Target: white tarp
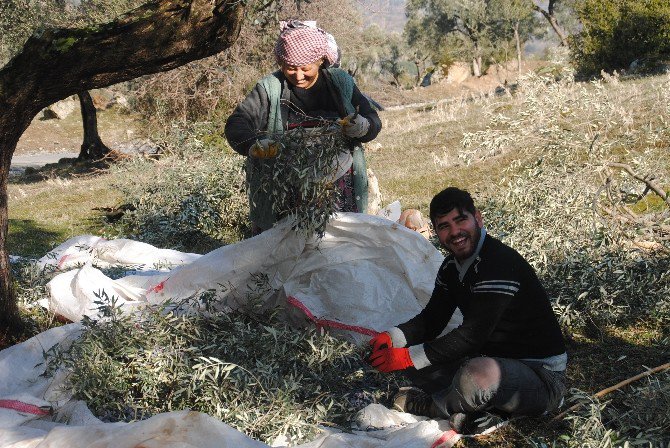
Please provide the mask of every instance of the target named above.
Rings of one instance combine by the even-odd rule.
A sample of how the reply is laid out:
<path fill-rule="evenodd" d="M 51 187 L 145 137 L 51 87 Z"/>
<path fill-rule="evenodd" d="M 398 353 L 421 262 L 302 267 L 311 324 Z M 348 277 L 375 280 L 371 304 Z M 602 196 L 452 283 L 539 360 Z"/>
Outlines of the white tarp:
<path fill-rule="evenodd" d="M 435 276 L 443 257 L 423 236 L 394 222 L 375 216 L 344 213 L 332 218 L 321 241 L 307 241 L 283 224 L 250 239 L 200 255 L 161 249 L 131 240 L 105 240 L 91 235 L 71 239 L 38 261 L 40 265 L 66 271 L 57 275 L 48 285 L 50 297 L 43 303 L 56 313 L 76 322 L 85 315 L 94 316 L 101 291 L 116 296 L 121 306 L 132 307 L 191 297 L 205 291 L 215 290 L 222 305 L 237 305 L 257 273 L 268 277 L 269 286 L 277 293 L 266 295 L 272 303 L 285 306 L 295 319 L 306 319 L 344 334 L 358 343 L 368 340 L 370 335 L 409 319 L 425 305 L 433 288 Z M 233 446 L 243 448 L 265 445 L 204 414 L 186 411 L 161 414 L 142 422 L 109 424 L 98 421 L 82 402 L 75 402 L 62 386 L 63 378 L 43 379 L 43 351 L 60 342 L 77 336 L 81 326 L 75 323 L 45 332 L 28 341 L 0 352 L 0 447 L 144 447 L 163 446 L 186 447 Z M 372 404 L 358 416 L 378 430 L 327 434 L 301 447 L 425 447 L 450 446 L 456 441 L 447 430 L 446 422 L 426 421 Z M 95 267 L 127 267 L 133 274 L 114 280 Z M 52 406 L 56 415 L 39 415 L 42 406 Z M 450 323 L 448 330 L 461 323 L 459 314 Z"/>

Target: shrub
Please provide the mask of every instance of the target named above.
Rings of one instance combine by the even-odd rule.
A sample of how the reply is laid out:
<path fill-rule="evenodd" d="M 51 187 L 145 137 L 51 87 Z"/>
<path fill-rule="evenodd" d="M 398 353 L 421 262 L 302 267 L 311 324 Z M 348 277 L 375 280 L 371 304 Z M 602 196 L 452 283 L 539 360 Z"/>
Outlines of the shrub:
<path fill-rule="evenodd" d="M 109 227 L 108 233 L 114 236 L 126 236 L 158 246 L 191 251 L 208 251 L 226 243 L 238 241 L 249 231 L 248 210 L 242 159 L 231 150 L 203 143 L 209 131 L 207 127 L 195 126 L 186 130 L 175 127 L 167 137 L 164 155 L 160 159 L 132 158 L 113 167 L 119 179 L 115 185 L 123 194 L 124 208 L 129 209 L 118 223 Z"/>
<path fill-rule="evenodd" d="M 355 411 L 374 401 L 387 400 L 391 388 L 395 386 L 395 376 L 379 375 L 363 363 L 361 351 L 351 344 L 315 330 L 293 329 L 270 312 L 261 314 L 239 310 L 228 313 L 180 314 L 174 313 L 175 303 L 145 310 L 138 316 L 121 315 L 104 292 L 100 296 L 101 309 L 106 316 L 106 321 L 83 320 L 84 332 L 69 348 L 54 348 L 47 355 L 47 376 L 63 365 L 69 372 L 68 381 L 76 398 L 85 400 L 92 412 L 104 421 L 130 421 L 147 418 L 157 413 L 188 408 L 214 416 L 254 438 L 270 443 L 283 434 L 293 443 L 306 442 L 319 432 L 317 425 L 344 425 Z M 194 306 L 194 302 L 181 305 Z"/>
<path fill-rule="evenodd" d="M 670 57 L 670 4 L 665 0 L 584 0 L 577 9 L 583 28 L 573 41 L 571 45 L 573 56 L 580 72 L 586 75 L 597 75 L 602 69 L 608 72 L 621 69 L 627 69 L 634 60 L 644 61 L 651 66 Z"/>

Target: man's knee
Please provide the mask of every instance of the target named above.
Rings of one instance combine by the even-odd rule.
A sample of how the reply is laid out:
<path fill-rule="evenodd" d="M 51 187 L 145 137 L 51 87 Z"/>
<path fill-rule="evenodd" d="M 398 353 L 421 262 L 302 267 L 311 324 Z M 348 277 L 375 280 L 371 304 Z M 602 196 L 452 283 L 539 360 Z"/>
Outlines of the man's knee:
<path fill-rule="evenodd" d="M 495 391 L 500 383 L 501 379 L 501 370 L 499 365 L 494 359 L 486 357 L 478 357 L 466 361 L 461 367 L 455 379 L 462 388 L 472 387 L 480 390 Z"/>

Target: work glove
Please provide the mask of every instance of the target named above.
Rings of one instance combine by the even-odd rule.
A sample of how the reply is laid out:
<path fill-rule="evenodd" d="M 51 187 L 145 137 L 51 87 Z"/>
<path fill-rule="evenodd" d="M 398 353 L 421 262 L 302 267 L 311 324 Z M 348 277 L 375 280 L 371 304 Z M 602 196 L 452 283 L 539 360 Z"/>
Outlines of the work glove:
<path fill-rule="evenodd" d="M 372 353 L 369 358 L 369 362 L 371 366 L 382 372 L 386 373 L 398 370 L 403 370 L 413 366 L 414 365 L 410 357 L 408 348 L 395 348 L 391 347 L 389 348 L 381 349 Z"/>
<path fill-rule="evenodd" d="M 388 332 L 382 332 L 370 340 L 368 344 L 372 346 L 372 354 L 378 350 L 386 348 L 393 347 L 392 340 Z"/>
<path fill-rule="evenodd" d="M 249 149 L 249 156 L 260 159 L 274 158 L 277 154 L 279 149 L 279 144 L 273 140 L 269 139 L 260 139 L 255 142 Z"/>
<path fill-rule="evenodd" d="M 360 138 L 366 135 L 368 131 L 370 126 L 370 122 L 364 117 L 360 115 L 356 112 L 338 121 L 342 127 L 343 133 L 347 136 L 351 138 Z"/>

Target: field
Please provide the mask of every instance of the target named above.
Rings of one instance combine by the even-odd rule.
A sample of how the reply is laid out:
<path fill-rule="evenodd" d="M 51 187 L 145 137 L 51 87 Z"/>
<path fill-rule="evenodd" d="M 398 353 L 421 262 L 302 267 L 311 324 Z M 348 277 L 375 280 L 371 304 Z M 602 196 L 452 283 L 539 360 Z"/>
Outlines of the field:
<path fill-rule="evenodd" d="M 535 267 L 548 290 L 568 343 L 570 400 L 584 405 L 556 424 L 544 419 L 523 419 L 485 439 L 461 442 L 462 446 L 619 446 L 627 442 L 643 446 L 664 446 L 670 442 L 670 373 L 666 371 L 639 381 L 596 400 L 590 395 L 670 360 L 670 274 L 670 75 L 576 83 L 568 69 L 557 67 L 546 75 L 530 72 L 506 91 L 448 91 L 438 84 L 411 95 L 412 102 L 428 103 L 382 111 L 383 131 L 367 148 L 368 165 L 377 175 L 385 204 L 399 199 L 404 208 L 417 208 L 426 214 L 431 196 L 449 184 L 469 189 L 482 209 L 487 229 L 526 256 Z M 44 180 L 14 179 L 9 188 L 10 254 L 36 257 L 71 236 L 84 233 L 132 237 L 181 249 L 204 251 L 245 236 L 243 201 L 239 194 L 239 160 L 205 124 L 178 135 L 180 152 L 171 151 L 163 159 L 127 161 L 105 172 L 74 177 L 54 173 Z M 225 209 L 225 217 L 200 221 L 193 214 L 170 211 L 179 190 L 209 192 L 188 205 L 201 216 L 204 203 L 214 197 L 219 210 Z M 135 212 L 120 223 L 109 223 L 96 208 L 111 208 L 126 203 L 136 204 Z M 43 280 L 24 276 L 21 285 L 24 301 L 31 302 L 42 293 Z M 32 311 L 36 331 L 52 324 L 50 318 Z M 188 166 L 188 180 L 178 183 Z M 261 437 L 264 433 L 256 427 L 252 434 Z M 398 103 L 410 101 L 405 94 Z M 149 197 L 156 203 L 146 206 Z"/>

